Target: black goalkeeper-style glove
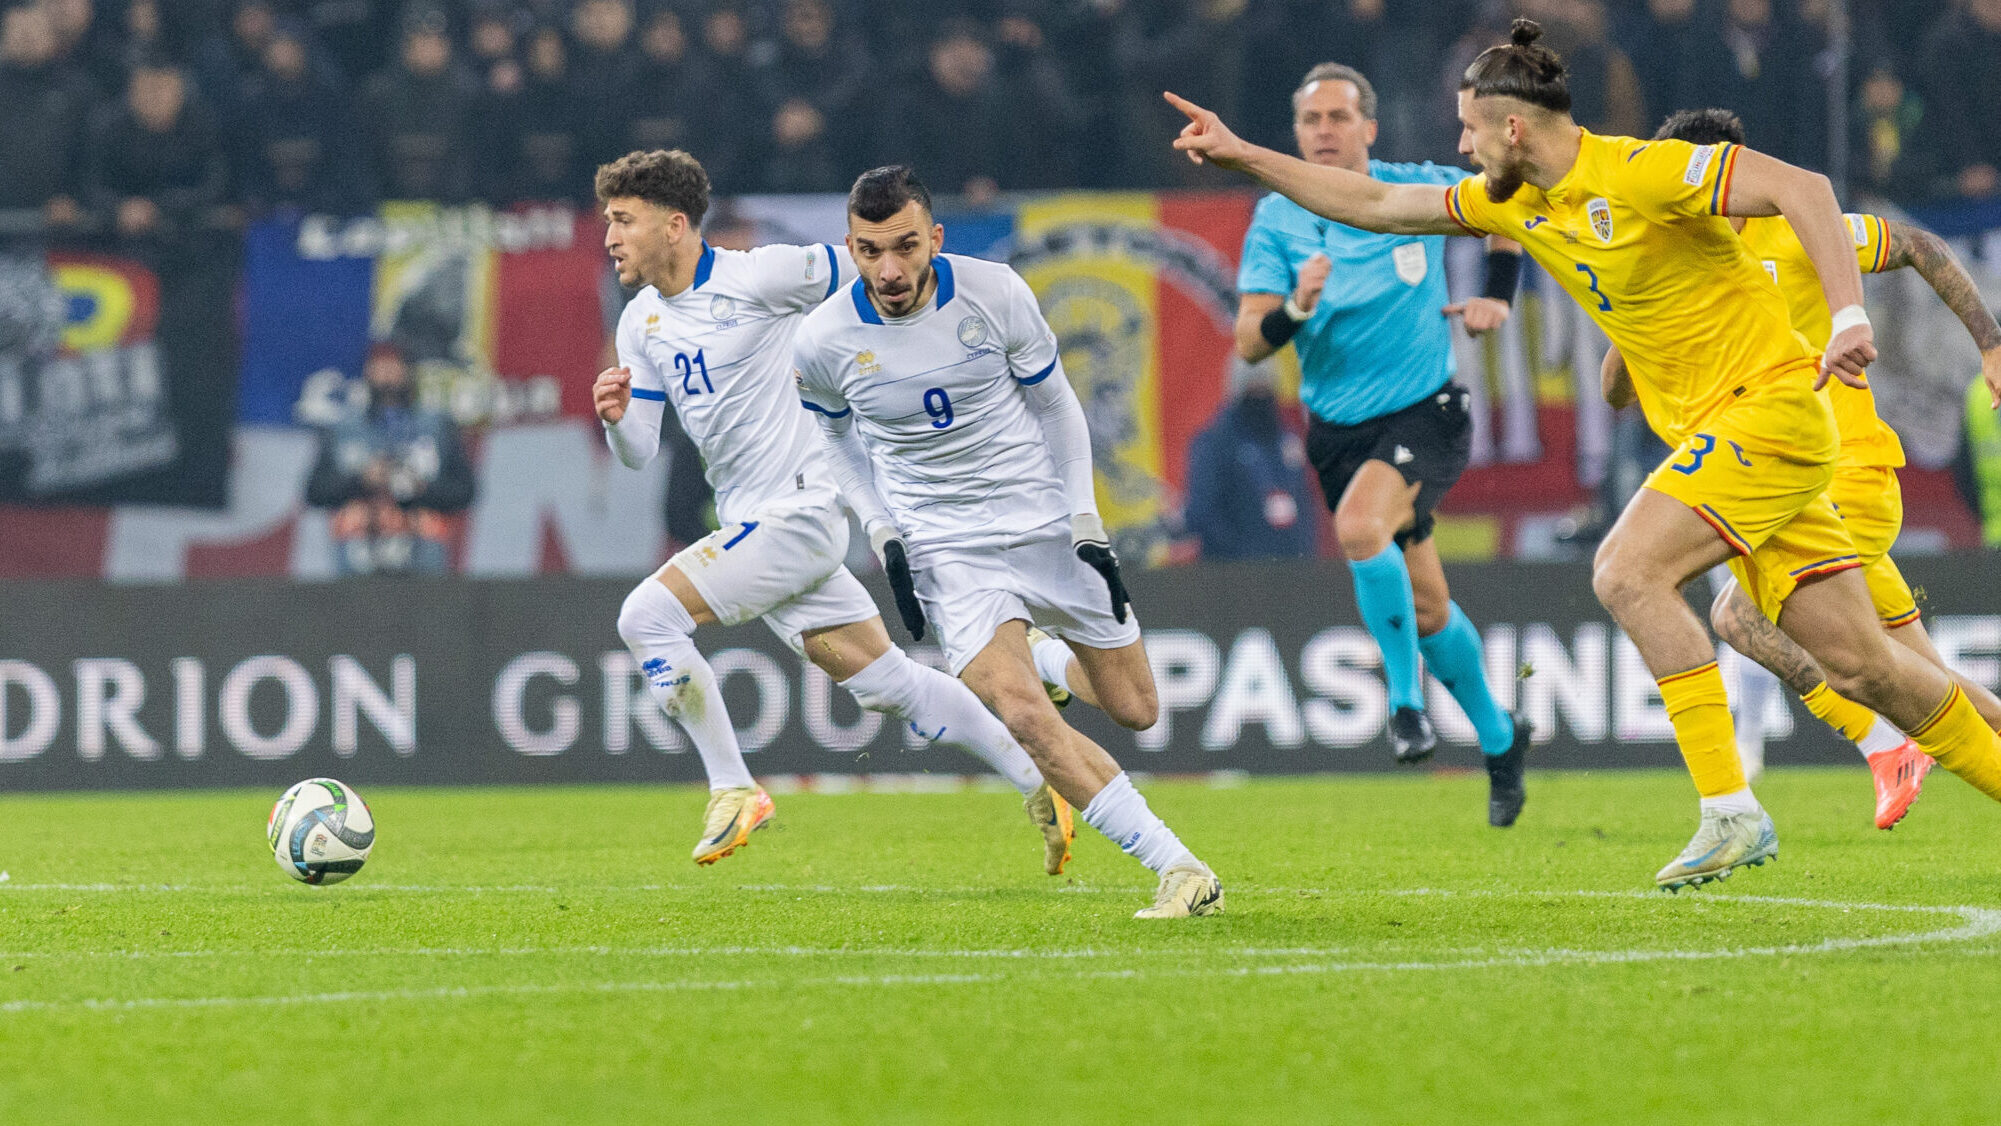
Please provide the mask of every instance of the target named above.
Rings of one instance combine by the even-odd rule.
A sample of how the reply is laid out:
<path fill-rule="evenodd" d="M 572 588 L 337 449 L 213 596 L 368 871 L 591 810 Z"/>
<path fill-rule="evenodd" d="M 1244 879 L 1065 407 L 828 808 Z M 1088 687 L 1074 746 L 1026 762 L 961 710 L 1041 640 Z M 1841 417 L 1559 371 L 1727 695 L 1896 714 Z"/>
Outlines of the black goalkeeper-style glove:
<path fill-rule="evenodd" d="M 885 525 L 877 525 L 870 530 L 871 544 L 883 566 L 893 592 L 900 618 L 915 642 L 924 639 L 926 622 L 922 606 L 915 593 L 913 576 L 908 564 L 905 545 L 894 529 Z"/>
<path fill-rule="evenodd" d="M 1116 620 L 1122 624 L 1127 622 L 1130 599 L 1121 575 L 1118 559 L 1111 546 L 1101 518 L 1095 514 L 1073 514 L 1073 547 L 1078 558 L 1098 572 L 1106 583 L 1110 594 L 1111 608 Z"/>

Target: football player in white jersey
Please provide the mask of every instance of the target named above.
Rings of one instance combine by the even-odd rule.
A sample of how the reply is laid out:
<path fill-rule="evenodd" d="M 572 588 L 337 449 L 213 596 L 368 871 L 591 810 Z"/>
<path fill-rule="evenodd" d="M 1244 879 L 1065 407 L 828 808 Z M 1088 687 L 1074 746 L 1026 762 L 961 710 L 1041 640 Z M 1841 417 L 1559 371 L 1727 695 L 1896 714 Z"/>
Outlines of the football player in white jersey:
<path fill-rule="evenodd" d="M 626 466 L 639 469 L 656 453 L 667 402 L 703 455 L 722 527 L 676 555 L 627 597 L 618 620 L 619 634 L 639 662 L 652 697 L 683 727 L 700 755 L 713 792 L 693 859 L 707 865 L 729 854 L 773 816 L 773 801 L 748 772 L 713 672 L 690 638 L 700 624 L 734 625 L 757 617 L 868 707 L 904 720 L 919 734 L 977 754 L 1015 785 L 1044 838 L 1046 871 L 1057 875 L 1069 857 L 1073 818 L 1005 728 L 961 682 L 912 660 L 891 642 L 871 597 L 844 566 L 849 524 L 813 426 L 799 409 L 789 377 L 794 337 L 803 315 L 855 273 L 849 254 L 829 246 L 768 246 L 745 252 L 709 248 L 699 230 L 709 199 L 708 177 L 696 158 L 677 150 L 632 153 L 597 170 L 596 189 L 608 223 L 606 246 L 624 286 L 644 286 L 623 311 L 615 337 L 620 365 L 598 375 L 592 394 L 611 449 Z"/>
<path fill-rule="evenodd" d="M 847 243 L 861 278 L 807 315 L 795 342 L 800 396 L 825 435 L 837 478 L 888 571 L 906 626 L 919 637 L 928 622 L 938 633 L 951 669 L 997 712 L 1055 789 L 1090 823 L 1161 876 L 1155 900 L 1139 917 L 1166 918 L 1221 912 L 1221 882 L 1153 812 L 1109 753 L 1062 721 L 1038 675 L 1026 633 L 1031 623 L 1064 637 L 1077 654 L 1071 685 L 1127 727 L 1149 728 L 1159 712 L 1151 671 L 1096 504 L 1086 417 L 1061 367 L 1057 343 L 1026 283 L 1004 264 L 940 253 L 944 231 L 932 216 L 929 194 L 907 166 L 865 172 L 850 190 Z"/>

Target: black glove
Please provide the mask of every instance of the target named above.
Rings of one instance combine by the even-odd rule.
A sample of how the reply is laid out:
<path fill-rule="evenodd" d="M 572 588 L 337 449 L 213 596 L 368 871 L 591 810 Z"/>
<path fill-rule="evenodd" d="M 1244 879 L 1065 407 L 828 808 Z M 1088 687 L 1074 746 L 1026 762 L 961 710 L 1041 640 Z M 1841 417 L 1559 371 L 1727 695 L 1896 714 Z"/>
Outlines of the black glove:
<path fill-rule="evenodd" d="M 1118 559 L 1110 544 L 1101 519 L 1094 514 L 1073 515 L 1073 547 L 1078 558 L 1098 572 L 1107 584 L 1114 618 L 1122 624 L 1127 621 L 1130 598 L 1121 576 Z"/>
<path fill-rule="evenodd" d="M 921 604 L 916 595 L 904 543 L 892 533 L 883 535 L 887 529 L 878 529 L 871 537 L 883 565 L 895 599 L 900 618 L 914 641 L 921 641 L 925 634 L 926 621 Z"/>

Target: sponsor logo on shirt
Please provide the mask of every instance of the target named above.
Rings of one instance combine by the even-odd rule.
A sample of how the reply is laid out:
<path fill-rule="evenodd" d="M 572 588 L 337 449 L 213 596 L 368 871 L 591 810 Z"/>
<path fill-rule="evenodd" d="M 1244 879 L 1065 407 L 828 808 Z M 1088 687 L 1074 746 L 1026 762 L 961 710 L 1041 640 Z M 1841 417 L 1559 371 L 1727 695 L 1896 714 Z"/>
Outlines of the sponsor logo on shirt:
<path fill-rule="evenodd" d="M 855 358 L 859 375 L 868 376 L 880 374 L 882 370 L 882 366 L 872 350 L 864 350 L 857 352 Z"/>
<path fill-rule="evenodd" d="M 1698 186 L 1703 183 L 1716 152 L 1716 145 L 1703 145 L 1695 148 L 1692 153 L 1683 178 L 1685 183 L 1691 186 Z"/>
<path fill-rule="evenodd" d="M 1548 221 L 1548 217 L 1543 215 L 1538 215 L 1524 222 L 1524 230 L 1533 230 L 1542 225 Z"/>
<path fill-rule="evenodd" d="M 654 335 L 659 331 L 661 316 L 657 314 L 649 314 L 645 319 L 645 335 L 649 336 Z"/>

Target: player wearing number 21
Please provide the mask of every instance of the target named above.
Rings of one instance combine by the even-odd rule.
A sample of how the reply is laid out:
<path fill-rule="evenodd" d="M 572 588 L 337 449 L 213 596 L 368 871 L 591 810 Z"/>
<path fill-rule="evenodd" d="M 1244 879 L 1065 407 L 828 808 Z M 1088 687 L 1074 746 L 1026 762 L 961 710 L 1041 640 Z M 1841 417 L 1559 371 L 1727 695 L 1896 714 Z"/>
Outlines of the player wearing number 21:
<path fill-rule="evenodd" d="M 1072 819 L 1004 728 L 960 682 L 912 660 L 892 643 L 869 594 L 843 565 L 849 527 L 813 427 L 800 416 L 788 378 L 793 339 L 805 313 L 855 274 L 847 252 L 829 245 L 761 247 L 749 252 L 713 249 L 700 234 L 710 194 L 708 176 L 695 157 L 677 150 L 632 153 L 599 169 L 595 183 L 607 223 L 606 245 L 622 284 L 641 287 L 621 315 L 616 340 L 621 365 L 598 375 L 592 394 L 611 449 L 627 467 L 641 468 L 657 452 L 662 418 L 669 402 L 702 454 L 722 527 L 676 555 L 629 594 L 618 618 L 619 633 L 639 663 L 652 698 L 688 733 L 713 790 L 693 859 L 707 865 L 733 852 L 773 815 L 773 802 L 747 770 L 715 673 L 691 640 L 699 624 L 734 625 L 757 617 L 867 707 L 894 716 L 925 737 L 960 747 L 988 762 L 1024 794 L 1027 812 L 1044 835 L 1045 869 L 1056 875 L 1068 858 Z"/>
<path fill-rule="evenodd" d="M 1208 914 L 1222 910 L 1222 885 L 1150 808 L 1118 765 L 1102 748 L 1063 722 L 1044 687 L 1026 633 L 1032 623 L 1068 640 L 1079 671 L 1067 676 L 1069 689 L 1132 729 L 1154 724 L 1159 710 L 1152 673 L 1095 500 L 1089 435 L 1081 405 L 1066 380 L 1055 339 L 1026 283 L 1005 264 L 941 253 L 945 230 L 933 218 L 929 193 L 908 167 L 894 165 L 862 174 L 848 196 L 848 244 L 861 278 L 808 315 L 795 340 L 796 379 L 803 404 L 820 425 L 834 473 L 886 567 L 907 628 L 919 636 L 934 627 L 951 670 L 1000 716 L 1055 789 L 1093 826 L 1160 876 L 1154 905 L 1139 912 L 1152 919 Z"/>
<path fill-rule="evenodd" d="M 1947 769 L 2001 800 L 2001 740 L 1942 670 L 1884 637 L 1849 537 L 1827 496 L 1839 445 L 1834 416 L 1815 388 L 1832 376 L 1856 385 L 1875 354 L 1856 261 L 1839 207 L 1826 178 L 1738 146 L 1593 135 L 1572 120 L 1565 68 L 1530 20 L 1515 20 L 1509 42 L 1484 51 L 1466 71 L 1459 91 L 1460 147 L 1484 172 L 1448 188 L 1388 184 L 1246 144 L 1209 111 L 1168 94 L 1190 121 L 1174 144 L 1194 158 L 1245 171 L 1316 213 L 1359 228 L 1386 231 L 1491 233 L 1515 239 L 1592 315 L 1624 356 L 1649 425 L 1677 448 L 1638 492 L 1602 545 L 1594 564 L 1594 589 L 1652 671 L 1701 799 L 1701 824 L 1687 848 L 1655 876 L 1668 889 L 1715 879 L 1777 855 L 1777 832 L 1744 779 L 1711 637 L 1680 595 L 1681 586 L 1719 562 L 1729 562 L 1743 587 L 1825 669 L 1832 689 L 1885 715 Z M 1810 343 L 1792 331 L 1785 299 L 1726 219 L 1783 214 L 1812 261 L 1831 314 L 1831 338 Z"/>

